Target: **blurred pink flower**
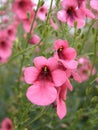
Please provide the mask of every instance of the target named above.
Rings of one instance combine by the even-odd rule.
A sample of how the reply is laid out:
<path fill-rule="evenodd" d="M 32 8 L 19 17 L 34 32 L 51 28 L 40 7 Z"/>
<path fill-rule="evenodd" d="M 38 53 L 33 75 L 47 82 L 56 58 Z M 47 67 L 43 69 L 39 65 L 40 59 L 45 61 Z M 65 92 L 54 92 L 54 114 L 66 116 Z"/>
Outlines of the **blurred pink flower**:
<path fill-rule="evenodd" d="M 11 40 L 9 41 L 14 41 L 16 38 L 16 26 L 15 28 L 14 24 L 11 25 L 10 24 L 6 30 L 5 30 L 7 34 L 9 39 Z"/>
<path fill-rule="evenodd" d="M 53 30 L 57 30 L 58 29 L 58 25 L 55 23 L 54 22 L 51 18 L 50 20 L 50 25 L 55 29 Z"/>
<path fill-rule="evenodd" d="M 12 122 L 9 118 L 6 117 L 2 122 L 1 125 L 1 130 L 14 130 Z"/>
<path fill-rule="evenodd" d="M 31 43 L 29 44 L 36 44 L 40 42 L 40 39 L 38 35 L 34 34 L 31 38 L 29 42 Z"/>
<path fill-rule="evenodd" d="M 56 100 L 57 95 L 57 91 L 55 87 L 59 87 L 59 86 L 63 85 L 66 80 L 66 75 L 63 70 L 57 69 L 57 62 L 55 58 L 51 58 L 47 59 L 45 57 L 41 56 L 39 57 L 38 57 L 34 59 L 34 63 L 35 67 L 29 67 L 25 68 L 24 74 L 24 78 L 26 82 L 26 83 L 31 84 L 33 84 L 33 86 L 29 87 L 26 94 L 27 98 L 33 103 L 39 105 L 44 105 L 44 106 L 48 105 L 52 103 Z"/>
<path fill-rule="evenodd" d="M 88 80 L 90 75 L 90 74 L 95 75 L 96 71 L 95 66 L 93 69 L 92 66 L 93 68 L 91 61 L 86 57 L 82 57 L 78 59 L 78 63 L 79 63 L 78 69 L 77 69 L 82 81 L 83 82 Z"/>
<path fill-rule="evenodd" d="M 45 21 L 46 20 L 46 16 L 48 11 L 48 9 L 44 4 L 43 6 L 39 8 L 37 15 L 37 16 L 40 20 Z"/>
<path fill-rule="evenodd" d="M 21 20 L 23 24 L 23 27 L 26 32 L 29 32 L 31 27 L 31 24 L 33 20 L 34 16 L 34 11 L 32 10 L 30 17 L 31 18 L 26 17 L 26 18 Z M 34 30 L 36 26 L 36 22 L 35 20 L 33 27 L 33 31 Z"/>
<path fill-rule="evenodd" d="M 94 9 L 98 11 L 98 0 L 91 0 L 90 2 L 90 6 Z"/>
<path fill-rule="evenodd" d="M 77 24 L 78 29 L 79 28 L 83 27 L 85 23 L 84 19 L 83 15 L 84 17 L 84 15 L 79 8 L 77 8 L 78 5 L 76 0 L 62 0 L 61 3 L 62 8 L 63 6 L 63 10 L 58 11 L 57 16 L 60 21 L 65 23 L 66 21 L 70 26 L 74 26 L 74 23 L 76 20 Z"/>
<path fill-rule="evenodd" d="M 3 58 L 6 59 L 10 56 L 12 52 L 11 47 L 12 49 L 12 43 L 9 39 L 5 31 L 0 31 L 0 56 L 3 60 Z"/>
<path fill-rule="evenodd" d="M 23 19 L 27 18 L 27 12 L 29 12 L 29 14 L 32 10 L 32 8 L 35 4 L 30 0 L 15 0 L 12 6 L 12 9 L 13 11 L 19 19 Z"/>

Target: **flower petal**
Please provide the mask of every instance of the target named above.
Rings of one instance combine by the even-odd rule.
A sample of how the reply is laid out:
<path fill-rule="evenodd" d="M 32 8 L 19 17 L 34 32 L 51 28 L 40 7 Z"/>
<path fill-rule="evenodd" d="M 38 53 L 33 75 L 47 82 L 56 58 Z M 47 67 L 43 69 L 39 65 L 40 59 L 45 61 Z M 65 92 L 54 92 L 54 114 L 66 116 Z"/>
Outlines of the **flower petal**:
<path fill-rule="evenodd" d="M 38 56 L 40 57 L 36 57 L 34 60 L 34 63 L 37 68 L 40 69 L 45 65 L 47 65 L 47 59 L 45 57 L 41 56 Z"/>
<path fill-rule="evenodd" d="M 72 69 L 76 69 L 78 64 L 78 62 L 74 60 L 60 60 L 59 58 L 59 61 L 63 64 L 65 68 Z"/>
<path fill-rule="evenodd" d="M 56 70 L 52 72 L 52 76 L 55 86 L 58 87 L 64 84 L 66 80 L 66 73 L 63 71 L 59 69 Z"/>
<path fill-rule="evenodd" d="M 43 86 L 38 86 L 41 84 L 37 85 L 34 85 L 28 88 L 26 95 L 29 101 L 37 105 L 46 106 L 52 103 L 56 100 L 57 95 L 57 91 L 56 90 L 53 86 L 49 86 L 49 84 L 46 85 L 46 84 Z"/>
<path fill-rule="evenodd" d="M 72 90 L 73 92 L 73 87 L 68 79 L 67 78 L 65 84 L 71 92 Z"/>
<path fill-rule="evenodd" d="M 33 83 L 37 78 L 38 74 L 38 70 L 34 67 L 26 67 L 24 71 L 24 78 L 26 82 L 26 83 L 30 84 L 34 84 Z"/>
<path fill-rule="evenodd" d="M 60 119 L 63 119 L 67 112 L 67 110 L 65 102 L 63 100 L 59 100 L 58 98 L 57 103 L 57 114 Z"/>
<path fill-rule="evenodd" d="M 76 55 L 76 52 L 74 48 L 68 47 L 70 48 L 66 48 L 64 51 L 65 58 L 69 60 L 75 59 Z"/>

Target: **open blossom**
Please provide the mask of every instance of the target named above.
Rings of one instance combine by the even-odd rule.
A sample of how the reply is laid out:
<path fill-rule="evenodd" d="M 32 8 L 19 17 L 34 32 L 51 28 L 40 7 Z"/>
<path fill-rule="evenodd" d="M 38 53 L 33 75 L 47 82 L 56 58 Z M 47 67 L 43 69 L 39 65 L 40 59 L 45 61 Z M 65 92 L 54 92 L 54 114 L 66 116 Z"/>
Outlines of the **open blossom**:
<path fill-rule="evenodd" d="M 77 69 L 82 81 L 83 82 L 88 80 L 89 78 L 90 72 L 93 76 L 96 72 L 95 66 L 93 69 L 92 66 L 93 68 L 91 61 L 86 57 L 82 57 L 78 59 L 78 63 L 79 63 L 78 69 Z"/>
<path fill-rule="evenodd" d="M 75 49 L 70 47 L 68 47 L 68 42 L 64 40 L 60 39 L 59 39 L 55 41 L 55 45 L 53 46 L 55 46 L 55 50 L 56 50 L 55 54 L 56 60 L 57 58 L 59 62 L 63 64 L 65 68 L 73 69 L 77 68 L 77 61 L 75 61 L 76 53 Z"/>
<path fill-rule="evenodd" d="M 79 28 L 83 27 L 85 23 L 82 12 L 81 11 L 78 7 L 77 9 L 78 4 L 77 6 L 77 1 L 75 0 L 62 0 L 61 3 L 62 8 L 63 6 L 63 10 L 58 11 L 57 16 L 60 21 L 65 23 L 66 21 L 70 26 L 74 26 L 74 23 L 76 20 L 77 24 L 78 29 Z"/>
<path fill-rule="evenodd" d="M 59 87 L 59 86 L 63 85 L 66 80 L 66 74 L 61 70 L 57 68 L 57 60 L 55 58 L 51 58 L 47 59 L 45 57 L 41 56 L 39 57 L 38 57 L 34 59 L 34 63 L 35 67 L 29 67 L 25 68 L 24 73 L 24 78 L 26 82 L 26 83 L 30 84 L 34 84 L 32 86 L 28 88 L 26 95 L 29 100 L 33 103 L 39 105 L 44 105 L 46 106 L 52 103 L 56 100 L 57 96 L 57 91 L 55 87 Z"/>
<path fill-rule="evenodd" d="M 14 12 L 19 19 L 25 19 L 27 16 L 27 12 L 31 12 L 32 10 L 33 5 L 34 7 L 34 3 L 30 0 L 15 0 L 12 7 L 13 12 Z"/>
<path fill-rule="evenodd" d="M 3 58 L 5 62 L 5 58 L 6 59 L 10 56 L 12 52 L 11 47 L 12 49 L 12 43 L 9 39 L 5 31 L 0 31 L 0 56 L 3 61 Z"/>
<path fill-rule="evenodd" d="M 90 6 L 94 9 L 98 11 L 98 0 L 91 0 L 90 2 Z"/>
<path fill-rule="evenodd" d="M 59 11 L 58 10 L 57 16 L 60 21 L 65 23 L 66 21 L 70 26 L 74 26 L 74 22 L 77 22 L 77 27 L 80 28 L 84 26 L 85 24 L 85 18 L 87 17 L 91 18 L 95 18 L 94 14 L 88 9 L 86 7 L 86 1 L 84 0 L 67 0 L 69 1 L 65 0 L 62 0 L 61 3 L 61 5 L 63 9 Z"/>
<path fill-rule="evenodd" d="M 1 125 L 1 129 L 0 130 L 14 130 L 12 122 L 9 118 L 6 117 L 2 122 Z"/>

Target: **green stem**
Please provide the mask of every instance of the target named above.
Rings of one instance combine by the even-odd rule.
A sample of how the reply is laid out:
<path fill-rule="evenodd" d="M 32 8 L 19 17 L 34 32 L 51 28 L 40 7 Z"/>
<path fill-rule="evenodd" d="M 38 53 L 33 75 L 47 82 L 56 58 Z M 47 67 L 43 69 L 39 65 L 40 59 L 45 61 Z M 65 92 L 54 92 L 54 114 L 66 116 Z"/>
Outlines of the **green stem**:
<path fill-rule="evenodd" d="M 96 19 L 93 21 L 92 22 L 89 27 L 87 33 L 86 31 L 86 36 L 84 40 L 83 41 L 82 46 L 79 53 L 80 55 L 84 49 L 87 38 L 88 40 L 89 33 L 92 27 L 98 20 L 98 19 Z"/>

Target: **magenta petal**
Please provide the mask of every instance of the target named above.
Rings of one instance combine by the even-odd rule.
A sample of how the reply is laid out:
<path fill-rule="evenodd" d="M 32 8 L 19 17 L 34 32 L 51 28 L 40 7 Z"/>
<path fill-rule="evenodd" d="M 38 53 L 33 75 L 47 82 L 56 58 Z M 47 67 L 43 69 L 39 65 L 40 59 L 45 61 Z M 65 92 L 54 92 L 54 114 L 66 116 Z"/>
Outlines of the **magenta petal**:
<path fill-rule="evenodd" d="M 82 80 L 78 73 L 74 72 L 73 71 L 73 76 L 74 80 L 75 80 L 80 83 L 82 82 Z"/>
<path fill-rule="evenodd" d="M 57 103 L 57 114 L 60 119 L 63 119 L 67 112 L 66 105 L 64 101 L 63 100 L 59 100 L 58 98 Z"/>
<path fill-rule="evenodd" d="M 54 70 L 57 69 L 58 65 L 58 63 L 55 57 L 52 57 L 48 59 L 48 66 L 51 72 L 52 71 Z"/>
<path fill-rule="evenodd" d="M 30 84 L 34 84 L 33 83 L 37 78 L 38 74 L 38 70 L 34 67 L 27 67 L 26 69 L 25 67 L 24 74 L 24 78 L 26 82 L 26 83 Z"/>
<path fill-rule="evenodd" d="M 72 69 L 76 69 L 78 64 L 78 62 L 74 60 L 60 60 L 59 58 L 59 61 L 63 64 L 65 68 Z"/>
<path fill-rule="evenodd" d="M 58 19 L 62 22 L 66 22 L 66 15 L 67 17 L 66 11 L 62 10 L 60 11 L 58 11 L 57 16 Z"/>
<path fill-rule="evenodd" d="M 65 85 L 67 86 L 70 91 L 74 90 L 73 89 L 73 87 L 68 79 L 66 79 Z"/>
<path fill-rule="evenodd" d="M 40 57 L 36 57 L 34 60 L 34 63 L 37 68 L 40 69 L 45 65 L 47 65 L 47 59 L 45 57 L 41 56 L 38 56 Z"/>
<path fill-rule="evenodd" d="M 64 54 L 66 58 L 66 59 L 70 60 L 75 59 L 76 56 L 76 52 L 74 48 L 68 47 L 70 48 L 66 48 L 64 52 Z"/>
<path fill-rule="evenodd" d="M 66 80 L 66 73 L 63 71 L 59 69 L 56 70 L 52 72 L 52 76 L 55 86 L 58 87 L 64 84 Z"/>
<path fill-rule="evenodd" d="M 34 85 L 28 88 L 26 95 L 29 101 L 33 103 L 34 104 L 44 106 L 46 106 L 52 103 L 56 100 L 57 94 L 57 92 L 55 88 L 51 86 L 49 86 L 48 84 L 45 86 Z"/>

